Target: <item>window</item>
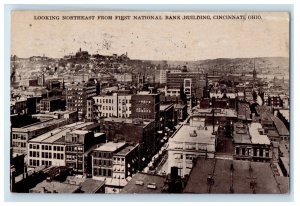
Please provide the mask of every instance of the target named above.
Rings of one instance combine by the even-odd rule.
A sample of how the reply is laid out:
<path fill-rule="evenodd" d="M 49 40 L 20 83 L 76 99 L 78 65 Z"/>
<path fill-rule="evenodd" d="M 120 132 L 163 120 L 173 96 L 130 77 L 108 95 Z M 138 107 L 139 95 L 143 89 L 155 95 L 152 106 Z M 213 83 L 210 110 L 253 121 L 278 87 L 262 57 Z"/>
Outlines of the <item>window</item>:
<path fill-rule="evenodd" d="M 245 148 L 242 148 L 242 155 L 245 155 Z"/>
<path fill-rule="evenodd" d="M 240 152 L 240 148 L 238 147 L 236 147 L 236 155 L 239 155 Z"/>
<path fill-rule="evenodd" d="M 257 149 L 256 148 L 252 149 L 254 150 L 254 156 L 257 156 Z"/>
<path fill-rule="evenodd" d="M 263 149 L 260 149 L 259 152 L 259 156 L 262 157 L 263 155 Z"/>

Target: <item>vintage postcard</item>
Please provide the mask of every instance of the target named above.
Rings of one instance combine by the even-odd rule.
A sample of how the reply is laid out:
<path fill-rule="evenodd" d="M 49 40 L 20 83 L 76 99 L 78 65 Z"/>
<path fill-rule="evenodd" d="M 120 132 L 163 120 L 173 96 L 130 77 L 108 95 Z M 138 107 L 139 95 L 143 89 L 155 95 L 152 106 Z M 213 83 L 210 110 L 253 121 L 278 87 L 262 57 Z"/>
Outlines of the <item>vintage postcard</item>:
<path fill-rule="evenodd" d="M 23 193 L 119 193 L 125 194 L 144 193 L 245 194 L 285 194 L 290 192 L 290 123 L 289 119 L 290 99 L 290 16 L 288 12 L 149 12 L 101 11 L 11 11 L 10 112 L 11 131 L 10 142 L 10 192 Z"/>

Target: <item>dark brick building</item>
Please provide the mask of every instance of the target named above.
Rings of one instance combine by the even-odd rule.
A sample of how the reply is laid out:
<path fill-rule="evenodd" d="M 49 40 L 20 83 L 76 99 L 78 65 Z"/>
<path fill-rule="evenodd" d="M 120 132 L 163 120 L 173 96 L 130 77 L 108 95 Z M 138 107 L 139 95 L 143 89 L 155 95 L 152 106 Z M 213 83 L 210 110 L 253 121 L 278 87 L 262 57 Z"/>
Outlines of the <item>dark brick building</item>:
<path fill-rule="evenodd" d="M 40 113 L 45 113 L 54 111 L 59 110 L 64 110 L 65 108 L 66 102 L 59 97 L 50 97 L 52 98 L 42 99 L 40 102 Z"/>
<path fill-rule="evenodd" d="M 124 141 L 130 144 L 141 144 L 141 150 L 146 158 L 150 157 L 155 151 L 157 142 L 156 137 L 156 123 L 153 121 L 145 122 L 140 119 L 129 119 L 117 118 L 109 117 L 111 118 L 106 118 L 102 121 L 100 126 L 100 130 L 106 134 L 107 140 L 112 141 L 118 142 L 120 141 Z"/>
<path fill-rule="evenodd" d="M 132 104 L 132 116 L 133 118 L 137 118 L 148 119 L 158 121 L 160 117 L 160 94 L 153 94 L 145 93 L 141 93 L 139 94 L 133 95 L 131 100 Z"/>

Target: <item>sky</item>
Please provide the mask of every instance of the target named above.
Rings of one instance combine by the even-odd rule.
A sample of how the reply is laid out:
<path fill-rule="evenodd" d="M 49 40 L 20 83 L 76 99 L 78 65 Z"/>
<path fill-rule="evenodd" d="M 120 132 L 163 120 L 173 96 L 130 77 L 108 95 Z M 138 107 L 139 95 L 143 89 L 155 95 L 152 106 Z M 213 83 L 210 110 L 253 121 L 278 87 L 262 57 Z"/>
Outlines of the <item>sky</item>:
<path fill-rule="evenodd" d="M 128 53 L 129 58 L 133 59 L 156 60 L 181 60 L 185 61 L 224 58 L 279 57 L 289 57 L 289 15 L 285 13 L 210 13 L 198 13 L 192 12 L 188 13 L 136 12 L 96 12 L 90 11 L 86 12 L 30 11 L 13 11 L 11 19 L 11 54 L 20 57 L 40 56 L 44 55 L 49 57 L 60 58 L 69 54 L 75 54 L 80 48 L 92 54 L 97 53 L 105 55 Z M 225 20 L 213 19 L 213 15 L 246 15 L 247 20 Z M 182 20 L 184 15 L 210 15 L 212 20 Z M 62 16 L 95 16 L 95 20 L 61 20 Z M 133 16 L 162 16 L 163 20 L 132 20 Z M 60 20 L 34 20 L 34 16 L 59 16 Z M 179 15 L 180 20 L 166 20 L 164 16 Z M 97 20 L 98 15 L 105 16 L 112 16 L 113 20 Z M 115 16 L 131 16 L 131 20 L 115 20 Z M 254 14 L 260 15 L 261 19 L 252 20 L 247 17 Z"/>

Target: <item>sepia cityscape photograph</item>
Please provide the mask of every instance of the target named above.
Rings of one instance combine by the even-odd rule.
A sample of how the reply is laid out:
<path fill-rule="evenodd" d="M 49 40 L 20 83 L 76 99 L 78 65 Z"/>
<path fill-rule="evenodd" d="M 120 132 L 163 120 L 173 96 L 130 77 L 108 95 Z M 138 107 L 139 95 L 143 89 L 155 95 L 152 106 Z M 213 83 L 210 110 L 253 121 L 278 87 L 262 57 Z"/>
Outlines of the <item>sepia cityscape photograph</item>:
<path fill-rule="evenodd" d="M 10 58 L 10 191 L 14 193 L 77 193 L 114 194 L 155 193 L 224 194 L 286 194 L 290 192 L 290 15 L 286 12 L 183 12 L 73 11 L 13 11 L 11 15 Z"/>

